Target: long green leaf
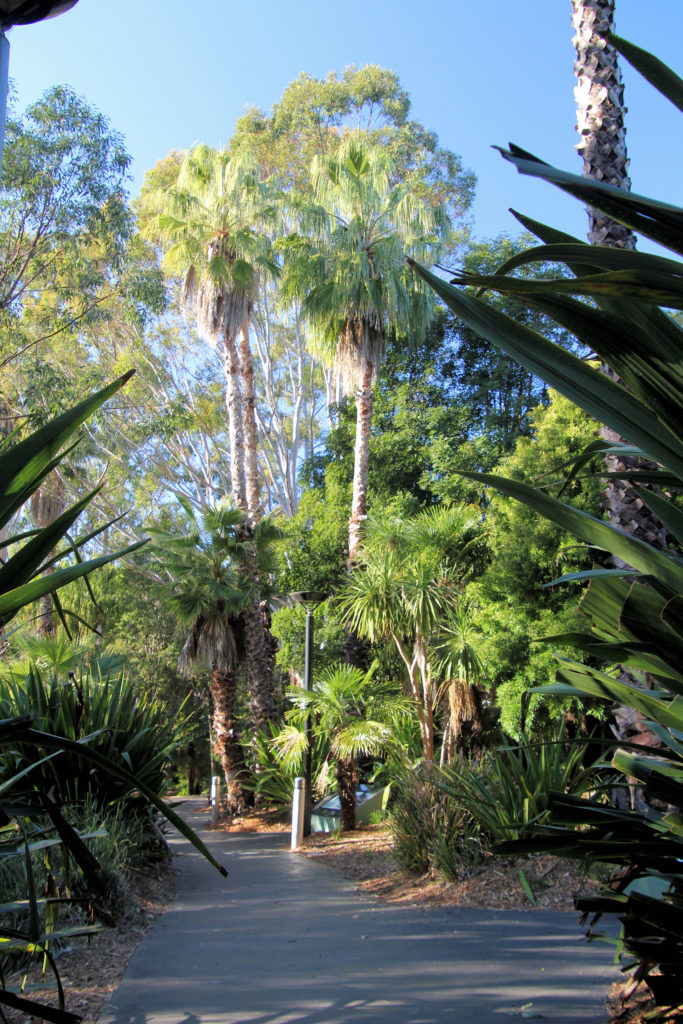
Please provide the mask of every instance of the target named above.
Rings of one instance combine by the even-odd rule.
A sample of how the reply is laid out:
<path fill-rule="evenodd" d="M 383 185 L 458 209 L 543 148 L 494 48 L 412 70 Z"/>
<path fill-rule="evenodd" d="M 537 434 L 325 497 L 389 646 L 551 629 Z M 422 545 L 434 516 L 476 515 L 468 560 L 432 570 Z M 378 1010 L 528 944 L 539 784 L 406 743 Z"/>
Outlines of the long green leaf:
<path fill-rule="evenodd" d="M 33 481 L 41 475 L 58 451 L 79 426 L 109 398 L 122 388 L 136 371 L 131 370 L 106 387 L 88 397 L 71 409 L 51 420 L 47 424 L 13 447 L 0 452 L 0 522 L 5 521 L 8 509 L 17 510 L 25 500 Z"/>
<path fill-rule="evenodd" d="M 504 158 L 514 164 L 521 174 L 542 178 L 586 204 L 600 210 L 616 221 L 676 252 L 683 255 L 683 210 L 673 205 L 664 203 L 600 182 L 563 171 L 546 163 L 520 147 L 511 143 L 508 150 L 496 146 Z"/>
<path fill-rule="evenodd" d="M 542 515 L 578 536 L 586 543 L 610 552 L 643 573 L 649 574 L 666 585 L 675 593 L 683 593 L 683 565 L 674 558 L 655 549 L 645 542 L 633 537 L 526 484 L 489 474 L 462 472 L 463 476 L 496 488 L 500 492 L 521 501 Z"/>
<path fill-rule="evenodd" d="M 649 457 L 665 466 L 683 479 L 683 445 L 680 439 L 659 420 L 647 406 L 600 372 L 591 368 L 578 358 L 524 325 L 516 322 L 498 310 L 450 285 L 423 267 L 414 264 L 417 273 L 429 283 L 450 309 L 487 340 L 595 417 L 647 452 Z"/>
<path fill-rule="evenodd" d="M 27 583 L 42 564 L 47 556 L 56 546 L 59 541 L 81 513 L 101 490 L 101 484 L 77 502 L 48 525 L 42 529 L 16 553 L 0 566 L 0 594 Z"/>
<path fill-rule="evenodd" d="M 558 674 L 565 682 L 532 689 L 534 692 L 566 696 L 577 691 L 634 708 L 652 720 L 675 730 L 683 730 L 683 708 L 675 701 L 668 702 L 654 696 L 651 691 L 642 690 L 634 686 L 630 686 L 606 674 L 580 664 L 562 660 Z"/>
<path fill-rule="evenodd" d="M 23 737 L 26 741 L 33 742 L 38 746 L 53 747 L 59 750 L 66 750 L 90 760 L 104 771 L 126 782 L 134 788 L 138 788 L 145 798 L 156 807 L 179 832 L 195 846 L 224 877 L 229 873 L 210 853 L 207 847 L 191 828 L 183 820 L 179 815 L 139 778 L 127 771 L 110 759 L 104 757 L 96 751 L 88 748 L 84 742 L 77 742 L 31 729 L 27 729 Z"/>
<path fill-rule="evenodd" d="M 577 279 L 571 278 L 525 278 L 508 277 L 501 274 L 485 275 L 463 272 L 455 276 L 450 283 L 496 291 L 515 296 L 522 295 L 543 296 L 548 293 L 554 295 L 566 293 L 591 297 L 602 296 L 612 296 L 673 309 L 683 309 L 683 280 L 679 274 L 674 275 L 650 269 L 637 269 L 638 260 L 634 260 L 635 266 L 622 270 L 602 273 Z"/>
<path fill-rule="evenodd" d="M 607 39 L 656 89 L 670 100 L 679 110 L 683 111 L 683 80 L 664 63 L 652 54 L 621 37 L 615 34 L 609 33 Z"/>
<path fill-rule="evenodd" d="M 148 540 L 142 540 L 116 552 L 83 562 L 41 578 L 35 579 L 24 585 L 0 595 L 0 623 L 7 623 L 20 608 L 52 592 L 110 562 L 131 553 L 145 544 Z"/>

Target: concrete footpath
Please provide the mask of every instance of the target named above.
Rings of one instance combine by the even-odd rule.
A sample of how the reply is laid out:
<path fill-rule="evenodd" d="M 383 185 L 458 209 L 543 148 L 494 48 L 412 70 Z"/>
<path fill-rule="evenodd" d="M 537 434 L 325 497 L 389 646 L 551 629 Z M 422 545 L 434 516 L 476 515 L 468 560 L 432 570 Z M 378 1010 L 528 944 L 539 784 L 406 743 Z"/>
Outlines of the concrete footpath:
<path fill-rule="evenodd" d="M 587 1024 L 605 1024 L 604 1000 L 616 972 L 611 963 L 611 948 L 600 944 L 588 946 L 580 933 L 576 914 L 391 907 L 353 895 L 353 886 L 324 865 L 288 852 L 289 834 L 225 834 L 206 831 L 205 801 L 195 798 L 184 804 L 184 815 L 231 874 L 225 880 L 184 840 L 176 836 L 177 895 L 165 914 L 156 921 L 132 957 L 123 981 L 100 1017 L 100 1024 L 427 1024 L 494 1024 L 511 1018 Z"/>

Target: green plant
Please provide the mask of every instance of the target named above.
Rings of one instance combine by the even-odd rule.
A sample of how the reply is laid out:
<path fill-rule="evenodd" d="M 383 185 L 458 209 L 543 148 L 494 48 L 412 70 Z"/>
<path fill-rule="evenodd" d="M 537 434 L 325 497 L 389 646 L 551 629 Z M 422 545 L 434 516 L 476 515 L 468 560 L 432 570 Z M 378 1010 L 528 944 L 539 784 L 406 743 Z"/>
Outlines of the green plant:
<path fill-rule="evenodd" d="M 374 680 L 375 665 L 365 672 L 347 665 L 339 665 L 324 673 L 310 692 L 296 686 L 287 693 L 293 705 L 285 714 L 286 725 L 274 738 L 273 745 L 277 755 L 286 765 L 300 765 L 308 746 L 305 723 L 312 722 L 312 732 L 326 736 L 329 744 L 329 760 L 333 763 L 340 803 L 342 824 L 345 829 L 355 829 L 356 797 L 359 756 L 374 756 L 391 748 L 393 744 L 393 727 L 407 712 L 407 702 L 396 694 L 394 686 Z"/>
<path fill-rule="evenodd" d="M 295 778 L 303 774 L 304 769 L 303 756 L 295 760 L 280 757 L 277 753 L 277 738 L 281 729 L 271 722 L 267 732 L 262 730 L 256 734 L 250 747 L 256 765 L 255 770 L 243 781 L 243 788 L 253 792 L 256 801 L 281 807 L 289 807 L 292 803 Z M 323 796 L 328 778 L 327 763 L 329 755 L 329 736 L 317 728 L 313 734 L 312 757 L 313 790 Z"/>
<path fill-rule="evenodd" d="M 397 780 L 390 803 L 389 824 L 394 843 L 394 855 L 401 866 L 411 873 L 422 874 L 431 869 L 438 871 L 449 880 L 456 880 L 463 871 L 477 863 L 486 851 L 486 840 L 480 834 L 478 827 L 465 808 L 440 784 L 442 777 L 440 772 L 423 763 Z"/>
<path fill-rule="evenodd" d="M 558 739 L 550 742 L 532 743 L 524 740 L 520 745 L 503 746 L 487 753 L 481 763 L 475 764 L 460 761 L 444 768 L 437 784 L 476 822 L 484 836 L 494 844 L 527 834 L 530 827 L 548 819 L 550 792 L 569 793 L 580 796 L 596 788 L 593 766 L 584 767 L 585 744 L 568 744 Z"/>
<path fill-rule="evenodd" d="M 76 830 L 70 825 L 45 780 L 44 766 L 62 757 L 89 764 L 90 770 L 127 793 L 137 791 L 141 800 L 164 815 L 222 874 L 227 874 L 195 834 L 153 788 L 153 773 L 146 780 L 135 777 L 129 769 L 132 759 L 130 750 L 112 760 L 89 746 L 93 735 L 57 736 L 34 728 L 33 716 L 28 714 L 0 721 L 0 817 L 3 824 L 0 839 L 0 858 L 23 856 L 26 873 L 25 904 L 28 908 L 28 924 L 24 930 L 0 925 L 3 950 L 39 950 L 54 973 L 59 995 L 59 1011 L 52 1010 L 7 990 L 0 973 L 0 1004 L 62 1024 L 73 1024 L 79 1018 L 65 1011 L 62 986 L 48 944 L 56 938 L 55 909 L 61 897 L 46 896 L 44 922 L 39 911 L 39 898 L 32 866 L 32 855 L 57 843 L 66 848 L 94 901 L 105 893 L 106 884 L 97 862 Z M 0 628 L 4 627 L 25 605 L 51 594 L 68 636 L 68 624 L 55 591 L 140 545 L 136 543 L 125 550 L 84 560 L 80 551 L 112 523 L 71 540 L 69 530 L 97 493 L 98 487 L 45 527 L 5 538 L 2 545 L 11 552 L 0 567 Z M 78 426 L 129 379 L 129 373 L 56 418 L 18 443 L 13 435 L 0 449 L 0 528 L 9 524 L 53 469 L 75 445 L 64 448 Z M 65 568 L 59 565 L 70 555 L 76 563 Z M 41 700 L 37 679 L 34 675 L 35 693 Z M 60 716 L 60 706 L 54 706 L 50 713 Z"/>
<path fill-rule="evenodd" d="M 26 676 L 0 679 L 0 718 L 26 717 L 31 719 L 36 729 L 77 742 L 87 737 L 89 749 L 126 768 L 136 778 L 134 785 L 93 770 L 81 757 L 62 753 L 60 757 L 34 766 L 35 750 L 33 744 L 15 743 L 10 749 L 0 750 L 0 774 L 24 769 L 31 783 L 53 792 L 53 798 L 64 804 L 90 801 L 101 808 L 108 808 L 113 802 L 134 800 L 140 781 L 161 797 L 167 788 L 167 770 L 173 752 L 182 741 L 186 721 L 181 717 L 168 724 L 155 700 L 139 695 L 117 660 L 111 667 L 112 675 L 105 674 L 105 664 L 62 679 L 54 673 L 45 676 L 32 667 Z"/>
<path fill-rule="evenodd" d="M 519 218 L 544 244 L 512 259 L 493 276 L 457 275 L 456 283 L 515 295 L 571 331 L 618 376 L 620 383 L 535 332 L 505 317 L 481 299 L 418 269 L 455 313 L 491 342 L 570 398 L 630 443 L 594 442 L 585 459 L 600 451 L 619 458 L 642 455 L 656 466 L 623 468 L 606 476 L 629 477 L 638 487 L 638 498 L 657 515 L 673 540 L 666 552 L 562 503 L 542 490 L 484 474 L 475 476 L 577 535 L 584 544 L 611 554 L 618 567 L 602 566 L 555 581 L 590 581 L 582 607 L 591 624 L 592 634 L 575 633 L 557 638 L 606 666 L 604 670 L 567 658 L 561 659 L 557 683 L 543 691 L 561 695 L 586 694 L 630 708 L 650 738 L 647 746 L 622 741 L 611 756 L 614 769 L 645 787 L 648 797 L 661 802 L 645 811 L 623 810 L 562 794 L 552 797 L 548 822 L 534 836 L 508 845 L 510 850 L 547 849 L 617 866 L 614 884 L 601 897 L 578 901 L 584 912 L 616 913 L 622 922 L 620 948 L 625 970 L 634 969 L 634 981 L 645 980 L 660 1006 L 679 1006 L 683 1000 L 683 816 L 683 729 L 681 657 L 683 653 L 683 564 L 678 553 L 683 542 L 683 517 L 674 493 L 683 487 L 683 328 L 670 310 L 683 310 L 683 264 L 675 259 L 623 249 L 589 246 L 542 224 Z M 512 144 L 503 154 L 522 173 L 543 178 L 616 221 L 666 247 L 676 256 L 683 256 L 683 209 L 556 170 Z M 656 87 L 683 111 L 683 81 L 652 55 L 618 37 L 608 40 Z M 514 268 L 543 259 L 567 264 L 575 278 L 551 280 L 514 277 Z M 627 669 L 631 677 L 620 678 L 616 665 Z"/>

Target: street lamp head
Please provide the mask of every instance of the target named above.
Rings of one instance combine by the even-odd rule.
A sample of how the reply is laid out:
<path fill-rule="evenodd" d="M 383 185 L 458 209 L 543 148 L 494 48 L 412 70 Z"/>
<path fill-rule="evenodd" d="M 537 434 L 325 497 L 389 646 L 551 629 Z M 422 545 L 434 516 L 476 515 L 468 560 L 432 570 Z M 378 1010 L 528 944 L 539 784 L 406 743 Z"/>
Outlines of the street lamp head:
<path fill-rule="evenodd" d="M 316 605 L 322 602 L 328 597 L 328 593 L 317 591 L 307 591 L 305 592 L 296 592 L 290 593 L 290 596 L 295 602 L 307 607 Z"/>
<path fill-rule="evenodd" d="M 77 0 L 0 0 L 0 30 L 5 30 L 15 25 L 21 25 L 28 24 L 54 17 L 65 12 L 75 6 Z"/>

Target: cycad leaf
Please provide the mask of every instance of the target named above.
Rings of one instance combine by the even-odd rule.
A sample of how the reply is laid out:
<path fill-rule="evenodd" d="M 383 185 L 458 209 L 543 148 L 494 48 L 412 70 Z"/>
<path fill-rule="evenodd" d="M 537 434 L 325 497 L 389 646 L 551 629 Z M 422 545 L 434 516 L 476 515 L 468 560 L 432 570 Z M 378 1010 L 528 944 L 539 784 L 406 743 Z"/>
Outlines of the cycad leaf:
<path fill-rule="evenodd" d="M 618 222 L 676 252 L 683 255 L 683 210 L 679 207 L 664 203 L 600 182 L 563 171 L 548 164 L 514 144 L 510 143 L 509 151 L 496 146 L 505 159 L 513 163 L 521 174 L 543 178 L 584 203 L 601 211 Z"/>

